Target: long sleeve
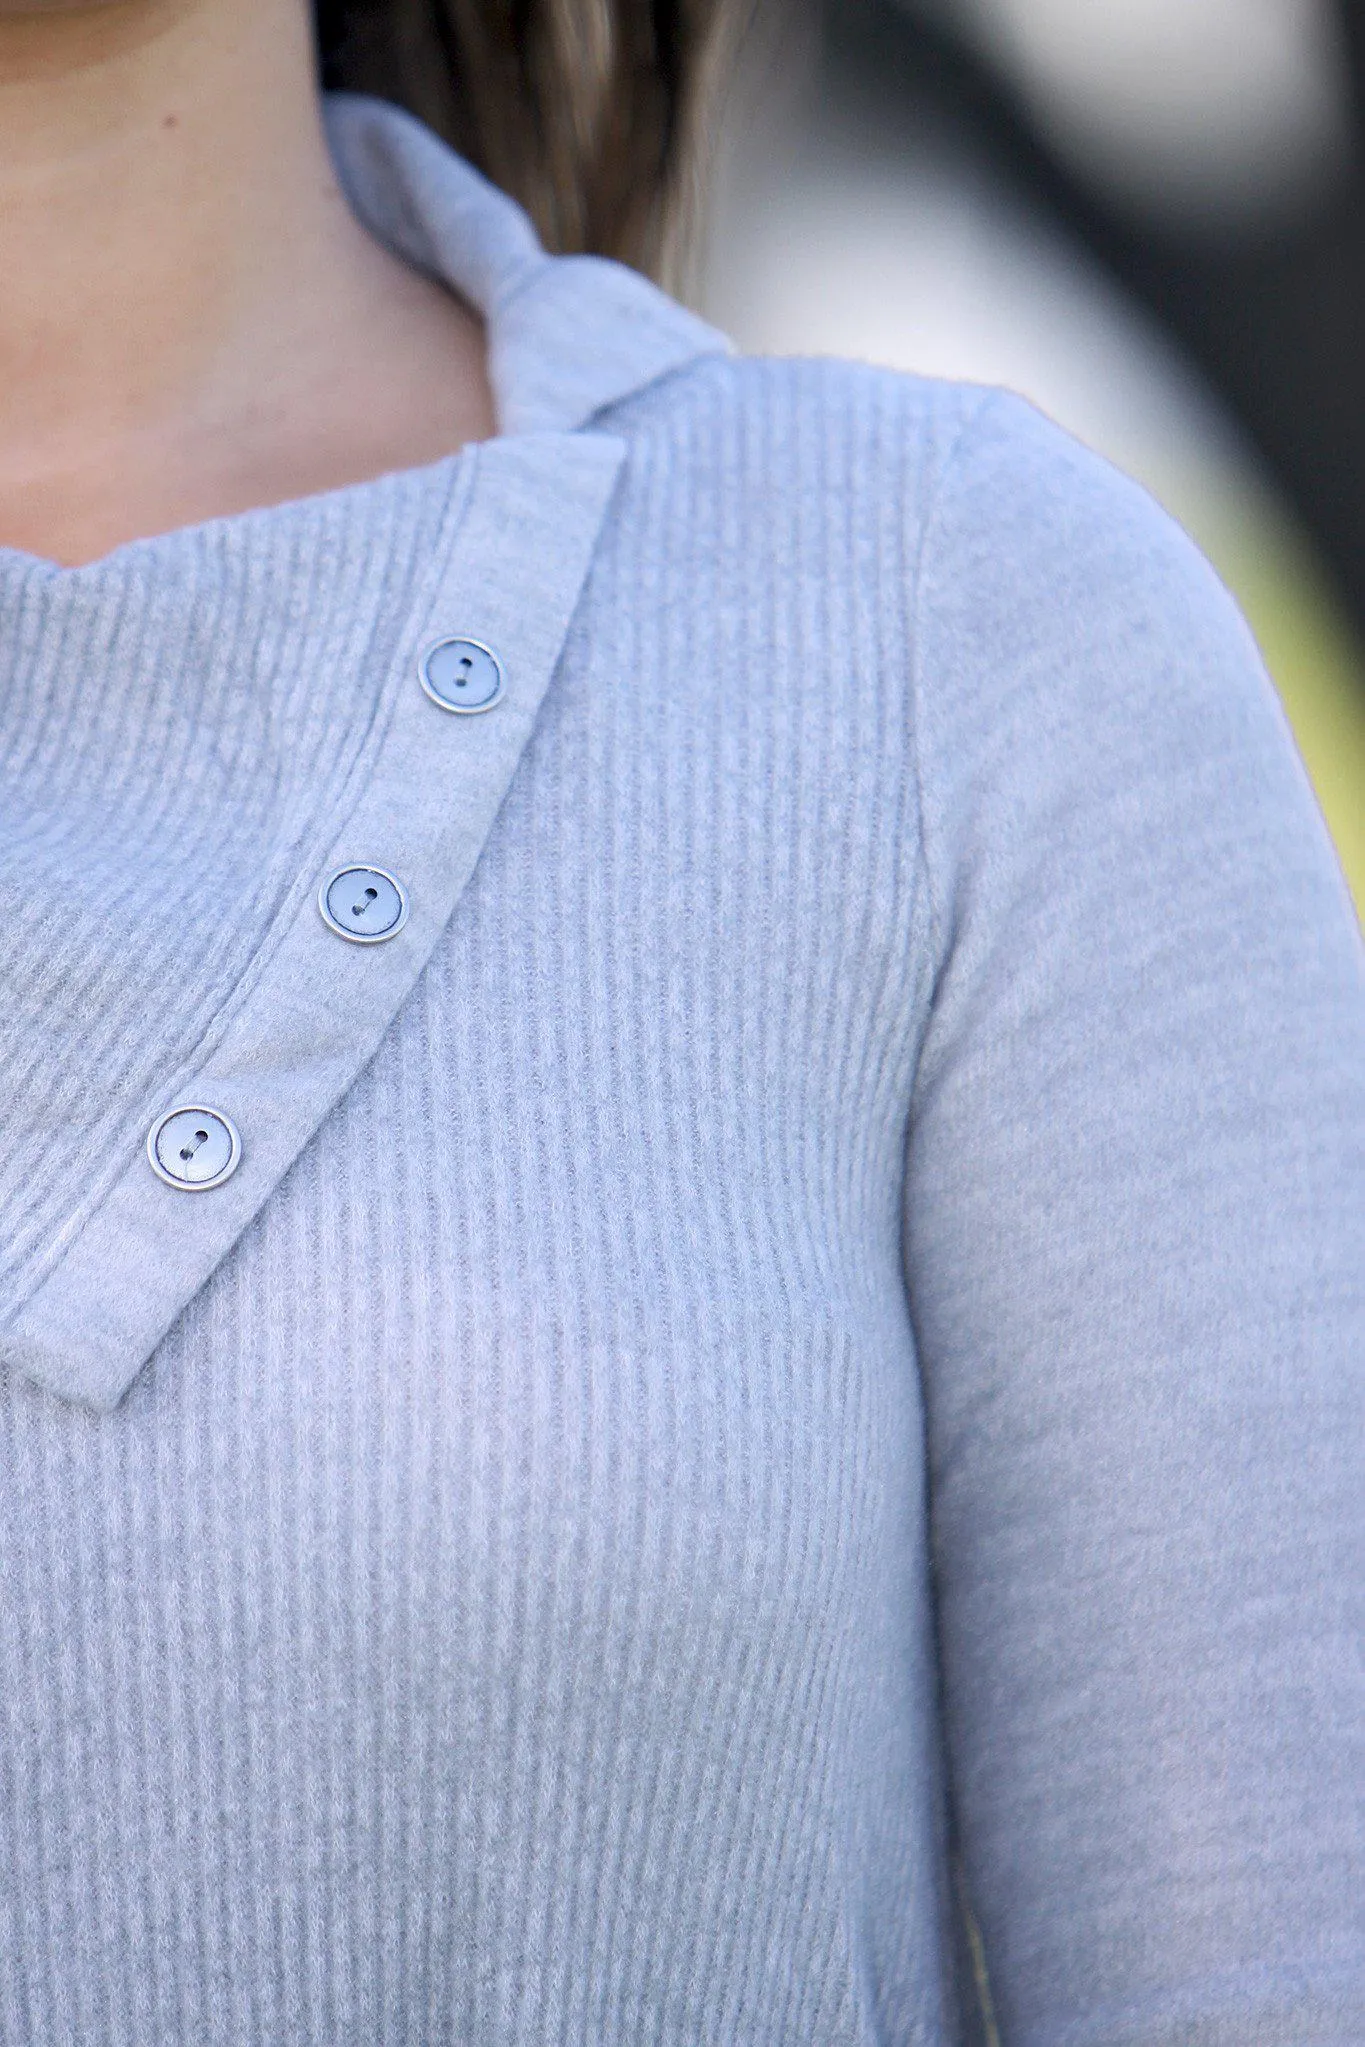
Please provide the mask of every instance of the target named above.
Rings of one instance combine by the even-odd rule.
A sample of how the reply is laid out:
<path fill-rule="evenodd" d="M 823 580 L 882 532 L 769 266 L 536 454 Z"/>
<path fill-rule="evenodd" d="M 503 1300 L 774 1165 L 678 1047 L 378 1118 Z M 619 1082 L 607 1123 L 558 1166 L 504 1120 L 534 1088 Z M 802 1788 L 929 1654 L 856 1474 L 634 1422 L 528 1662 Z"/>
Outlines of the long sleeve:
<path fill-rule="evenodd" d="M 1005 2047 L 1343 2047 L 1365 2040 L 1365 1429 L 1365 975 L 1358 929 L 1321 820 L 1250 636 L 1212 572 L 1147 497 L 1014 400 L 991 398 L 968 426 L 924 540 L 915 653 L 924 840 L 938 929 L 938 984 L 916 1083 L 906 1178 L 905 1263 L 926 1394 L 946 1734 L 956 1824 Z"/>

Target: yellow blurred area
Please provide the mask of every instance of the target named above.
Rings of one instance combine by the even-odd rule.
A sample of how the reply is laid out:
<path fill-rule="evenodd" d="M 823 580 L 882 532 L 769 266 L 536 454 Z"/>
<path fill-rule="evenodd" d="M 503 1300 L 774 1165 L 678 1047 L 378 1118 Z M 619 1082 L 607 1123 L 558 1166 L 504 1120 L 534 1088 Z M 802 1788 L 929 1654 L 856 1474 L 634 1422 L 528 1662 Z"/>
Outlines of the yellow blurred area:
<path fill-rule="evenodd" d="M 1345 870 L 1360 917 L 1365 923 L 1365 654 L 1335 600 L 1307 542 L 1272 507 L 1229 501 L 1217 507 L 1184 508 L 1183 520 L 1236 597 L 1260 643 Z"/>

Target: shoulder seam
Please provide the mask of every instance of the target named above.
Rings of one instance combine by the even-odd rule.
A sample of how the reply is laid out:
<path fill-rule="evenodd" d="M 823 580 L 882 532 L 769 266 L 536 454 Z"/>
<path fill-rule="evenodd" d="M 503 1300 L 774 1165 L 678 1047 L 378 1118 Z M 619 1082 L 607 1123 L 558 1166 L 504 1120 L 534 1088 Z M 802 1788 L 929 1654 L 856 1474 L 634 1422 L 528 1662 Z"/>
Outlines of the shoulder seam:
<path fill-rule="evenodd" d="M 963 418 L 944 456 L 929 500 L 924 509 L 914 560 L 910 618 L 912 635 L 910 681 L 912 727 L 910 747 L 920 847 L 924 863 L 930 913 L 932 943 L 936 959 L 940 956 L 946 929 L 946 919 L 935 880 L 926 805 L 923 751 L 921 743 L 923 692 L 921 667 L 924 567 L 947 486 L 959 462 L 966 441 L 985 415 L 1007 394 L 989 387 Z"/>

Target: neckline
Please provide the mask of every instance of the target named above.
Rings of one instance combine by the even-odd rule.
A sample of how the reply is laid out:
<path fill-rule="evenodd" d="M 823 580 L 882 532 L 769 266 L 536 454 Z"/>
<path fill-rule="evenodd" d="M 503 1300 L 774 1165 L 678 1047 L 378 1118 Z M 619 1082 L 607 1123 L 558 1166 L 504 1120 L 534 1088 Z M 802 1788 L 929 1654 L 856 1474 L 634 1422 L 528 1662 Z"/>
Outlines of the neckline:
<path fill-rule="evenodd" d="M 246 550 L 264 532 L 274 541 L 282 525 L 293 521 L 326 523 L 332 518 L 362 511 L 400 488 L 454 487 L 459 470 L 490 442 L 471 442 L 430 464 L 382 471 L 373 476 L 295 497 L 224 513 L 128 540 L 87 562 L 66 564 L 33 552 L 0 544 L 0 580 L 72 589 L 97 585 L 114 573 L 134 577 L 143 567 L 165 567 L 175 556 L 207 550 L 216 544 Z"/>
<path fill-rule="evenodd" d="M 507 436 L 479 445 L 438 505 L 401 490 L 374 536 L 361 518 L 340 531 L 294 534 L 274 565 L 249 548 L 225 566 L 184 555 L 184 588 L 153 576 L 92 591 L 84 606 L 13 606 L 12 637 L 21 667 L 42 668 L 30 701 L 49 752 L 63 749 L 40 685 L 54 675 L 92 737 L 76 757 L 94 760 L 95 778 L 62 815 L 102 819 L 98 755 L 108 671 L 127 673 L 177 731 L 184 716 L 207 728 L 206 773 L 180 773 L 163 747 L 126 751 L 140 788 L 175 787 L 197 805 L 217 805 L 216 751 L 234 757 L 242 700 L 251 687 L 312 781 L 318 750 L 270 686 L 284 665 L 292 701 L 353 729 L 361 743 L 317 814 L 317 830 L 285 832 L 249 958 L 221 986 L 202 965 L 217 958 L 214 919 L 233 915 L 243 878 L 231 863 L 190 922 L 201 1006 L 124 1090 L 91 1146 L 81 1148 L 43 1225 L 43 1258 L 0 1327 L 0 1361 L 61 1398 L 111 1412 L 370 1059 L 415 986 L 474 874 L 558 667 L 628 451 L 619 437 L 596 432 Z M 206 1200 L 189 1202 L 150 1170 L 145 1135 L 165 1113 L 202 1103 L 240 1132 L 240 1169 Z M 320 883 L 360 860 L 402 877 L 411 910 L 400 936 L 359 961 L 318 916 Z M 491 717 L 447 717 L 419 684 L 427 651 L 454 640 L 494 649 L 506 683 Z M 114 822 L 132 871 L 148 841 L 148 805 L 134 801 Z M 243 817 L 244 862 L 254 876 L 267 848 L 253 809 Z M 118 957 L 141 958 L 136 913 L 108 928 Z M 58 1057 L 83 1064 L 90 1050 L 82 1035 L 59 1040 Z M 28 783 L 44 801 L 45 761 L 29 745 Z M 357 611 L 352 592 L 374 569 L 374 585 Z M 151 1002 L 170 955 L 152 958 Z M 338 494 L 345 499 L 386 487 L 383 481 Z M 209 866 L 220 835 L 209 816 Z M 121 727 L 122 701 L 113 702 L 108 724 Z M 183 535 L 144 548 L 183 547 Z M 279 518 L 267 509 L 241 523 Z M 103 1101 L 99 1073 L 87 1085 Z"/>
<path fill-rule="evenodd" d="M 634 272 L 597 257 L 550 257 L 523 210 L 412 116 L 387 103 L 358 94 L 325 94 L 324 125 L 341 186 L 357 218 L 390 252 L 460 295 L 485 321 L 497 430 L 491 441 L 471 442 L 430 464 L 394 469 L 325 490 L 223 514 L 126 541 L 89 562 L 65 564 L 26 550 L 0 546 L 0 576 L 75 590 L 217 543 L 245 544 L 293 519 L 351 512 L 391 489 L 434 483 L 498 441 L 525 433 L 575 431 L 591 424 L 603 411 L 701 357 L 729 352 L 729 341 Z"/>

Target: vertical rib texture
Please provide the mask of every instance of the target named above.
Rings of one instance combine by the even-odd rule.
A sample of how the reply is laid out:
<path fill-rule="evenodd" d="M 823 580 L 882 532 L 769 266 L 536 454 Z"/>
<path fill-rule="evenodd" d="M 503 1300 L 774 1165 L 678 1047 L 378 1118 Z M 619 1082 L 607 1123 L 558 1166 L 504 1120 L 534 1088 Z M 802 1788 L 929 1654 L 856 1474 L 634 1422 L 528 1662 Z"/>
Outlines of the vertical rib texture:
<path fill-rule="evenodd" d="M 1280 1376 L 1255 1369 L 1256 1287 L 1314 1264 L 1317 1358 L 1348 1359 L 1350 1141 L 1317 1131 L 1338 1162 L 1271 1258 L 1234 1217 L 1236 1285 L 1194 1246 L 1111 1298 L 1165 1072 L 1217 1054 L 1221 1027 L 1157 1049 L 1123 1130 L 1051 1114 L 1138 1000 L 1107 840 L 1085 792 L 1186 671 L 1135 598 L 1092 632 L 1085 574 L 1046 620 L 1026 661 L 1008 629 L 964 668 L 995 574 L 989 481 L 953 540 L 932 523 L 951 450 L 981 399 L 844 368 L 713 363 L 657 386 L 608 419 L 629 459 L 558 673 L 467 895 L 383 1045 L 112 1416 L 94 1416 L 17 1382 L 0 1387 L 0 2032 L 5 2047 L 945 2047 L 956 2040 L 936 1624 L 947 1637 L 946 1738 L 1010 2040 L 1025 2047 L 1346 2046 L 1347 1907 L 1349 1658 L 1319 1627 L 1292 1751 L 1248 1781 L 1235 1712 L 1210 1735 L 1207 1654 L 1323 1611 L 1279 1538 L 1249 1607 L 1218 1606 L 1174 1515 L 1217 1497 L 1229 1441 L 1267 1497 L 1315 1511 L 1277 1456 Z M 365 770 L 385 700 L 316 689 L 320 641 L 349 675 L 386 639 L 457 482 L 450 467 L 136 549 L 71 579 L 8 563 L 0 863 L 14 877 L 0 1033 L 0 1286 L 14 1303 L 80 1214 L 78 1160 L 113 1160 L 246 978 Z M 1281 941 L 1314 1007 L 1279 1013 L 1283 1057 L 1347 1042 L 1352 960 L 1291 773 L 1248 785 L 1237 763 L 1276 754 L 1247 649 L 1150 510 L 1115 513 L 1088 468 L 1118 587 L 1181 575 L 1199 678 L 1232 677 L 1199 807 L 1280 804 L 1305 882 Z M 1303 1303 L 1280 1354 L 1339 1568 L 1359 1516 L 1333 1488 L 1354 1409 L 1329 1431 Z M 1015 1045 L 1057 1046 L 1049 990 L 1076 973 L 1068 1018 L 1114 982 L 1105 1036 L 1009 1080 Z M 1166 1463 L 1140 1447 L 1153 1413 L 1177 1415 L 1203 1490 L 1164 1495 Z M 1030 814 L 1035 732 L 1076 808 L 1051 837 Z M 921 553 L 936 654 L 918 678 L 933 715 L 917 727 L 915 606 Z M 1250 1723 L 1285 1671 L 1248 1653 L 1236 1666 Z M 1361 1129 L 1359 1084 L 1342 1057 L 1332 1129 Z M 1063 1255 L 1029 1190 L 1077 1207 Z M 1055 516 L 1016 480 L 1018 546 Z M 1199 1435 L 1230 1384 L 1252 1387 L 1236 1424 Z M 1064 906 L 1102 870 L 1112 885 L 1074 928 Z M 1190 1815 L 1224 1799 L 1221 1865 Z M 1271 1925 L 1284 1975 L 1260 1996 L 1260 1938 Z M 1310 1185 L 1283 1150 L 1255 1184 Z M 1067 465 L 1016 426 L 1022 465 Z M 1168 1669 L 1160 1647 L 1194 1613 L 1191 1647 Z M 1247 928 L 1285 909 L 1269 883 Z M 1152 1558 L 1179 1559 L 1178 1600 Z M 933 1570 L 954 1590 L 935 1622 Z"/>
<path fill-rule="evenodd" d="M 11 879 L 12 934 L 0 1020 L 0 1320 L 22 1307 L 103 1194 L 185 1067 L 207 1051 L 347 810 L 383 730 L 390 654 L 418 564 L 430 550 L 462 465 L 451 463 L 285 508 L 215 522 L 157 542 L 137 543 L 86 569 L 62 572 L 24 556 L 0 555 L 3 685 L 0 725 L 0 871 Z"/>
<path fill-rule="evenodd" d="M 926 459 L 882 380 L 854 383 L 831 412 L 818 374 L 758 383 L 738 406 L 728 369 L 623 421 L 634 455 L 558 678 L 472 888 L 385 1047 L 133 1390 L 105 1422 L 7 1385 L 0 1428 L 5 1534 L 0 1822 L 0 2040 L 199 2043 L 845 2041 L 933 2036 L 943 2011 L 919 1495 L 918 1400 L 898 1258 L 900 1152 L 927 954 L 907 739 L 902 534 L 857 505 L 860 464 L 916 476 Z M 72 1200 L 68 1154 L 118 1155 L 241 983 L 364 769 L 385 705 L 317 690 L 319 636 L 348 676 L 386 639 L 454 485 L 442 470 L 135 549 L 75 578 L 14 566 L 3 739 L 5 871 L 25 873 L 33 973 L 18 978 L 2 1056 L 31 1063 L 0 1109 L 0 1208 L 7 1300 L 33 1286 Z M 895 1930 L 886 1953 L 869 1944 L 879 1840 L 894 1847 Z M 847 573 L 809 574 L 854 552 L 871 562 L 889 609 L 861 606 Z M 72 1047 L 77 1021 L 99 1035 L 97 1100 Z M 768 487 L 793 462 L 808 481 L 799 494 Z"/>

